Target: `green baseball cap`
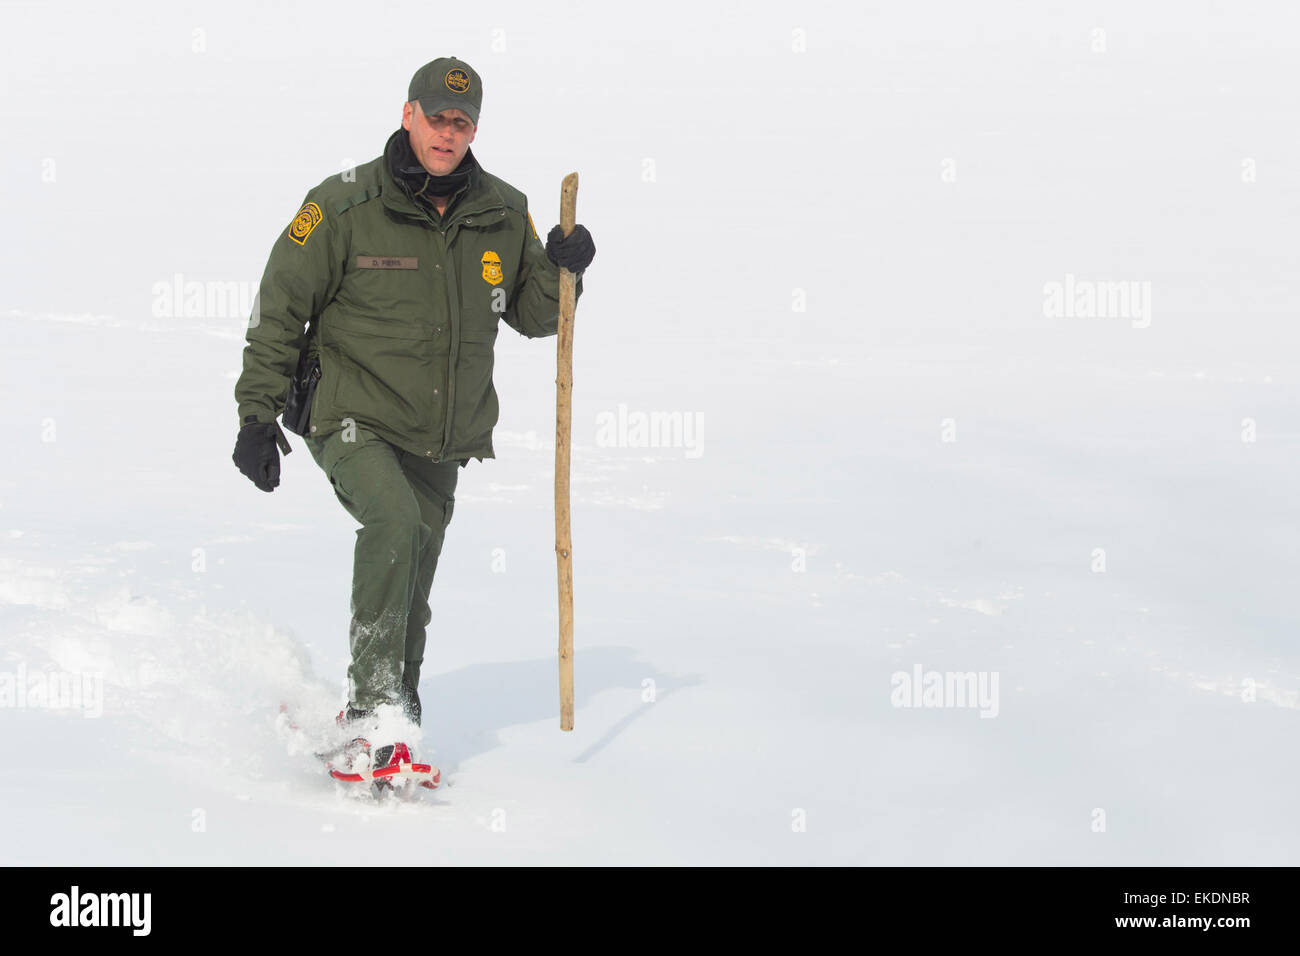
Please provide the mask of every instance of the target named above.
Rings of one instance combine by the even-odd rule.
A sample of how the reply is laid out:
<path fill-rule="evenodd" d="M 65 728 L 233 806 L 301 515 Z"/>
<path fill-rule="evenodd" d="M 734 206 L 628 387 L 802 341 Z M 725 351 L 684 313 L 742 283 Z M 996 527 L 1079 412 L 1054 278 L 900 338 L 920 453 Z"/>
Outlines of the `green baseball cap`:
<path fill-rule="evenodd" d="M 465 112 L 477 126 L 482 99 L 482 87 L 479 75 L 469 64 L 455 57 L 441 57 L 423 66 L 413 75 L 408 92 L 408 101 L 419 101 L 421 110 L 428 116 L 450 108 L 457 108 Z"/>

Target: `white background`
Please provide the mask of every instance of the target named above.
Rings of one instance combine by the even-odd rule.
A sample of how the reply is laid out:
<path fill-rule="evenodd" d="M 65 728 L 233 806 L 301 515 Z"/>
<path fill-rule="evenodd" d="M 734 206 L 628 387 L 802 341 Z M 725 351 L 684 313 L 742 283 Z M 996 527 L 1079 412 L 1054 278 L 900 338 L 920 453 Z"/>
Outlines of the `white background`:
<path fill-rule="evenodd" d="M 103 716 L 9 700 L 0 713 L 5 864 L 425 863 L 1294 864 L 1297 718 L 1295 217 L 1300 197 L 1297 12 L 1281 3 L 1003 3 L 539 5 L 302 3 L 2 4 L 0 387 L 0 671 L 103 677 Z M 353 525 L 298 439 L 275 494 L 261 494 L 231 464 L 244 313 L 166 307 L 158 290 L 175 282 L 256 284 L 273 240 L 318 181 L 380 154 L 417 67 L 442 54 L 466 58 L 484 78 L 476 157 L 527 194 L 540 233 L 557 220 L 560 177 L 580 171 L 578 214 L 599 247 L 576 315 L 573 460 L 577 730 L 559 732 L 551 489 L 555 340 L 498 339 L 496 459 L 465 469 L 433 593 L 421 754 L 444 768 L 444 788 L 380 807 L 348 797 L 275 732 L 278 702 L 291 698 L 327 722 L 343 699 Z M 998 710 L 893 707 L 891 674 L 925 670 L 998 674 Z M 1150 284 L 1148 317 L 1046 315 L 1045 286 L 1066 279 Z M 704 425 L 698 447 L 607 447 L 596 421 L 625 405 L 627 413 L 676 412 Z"/>

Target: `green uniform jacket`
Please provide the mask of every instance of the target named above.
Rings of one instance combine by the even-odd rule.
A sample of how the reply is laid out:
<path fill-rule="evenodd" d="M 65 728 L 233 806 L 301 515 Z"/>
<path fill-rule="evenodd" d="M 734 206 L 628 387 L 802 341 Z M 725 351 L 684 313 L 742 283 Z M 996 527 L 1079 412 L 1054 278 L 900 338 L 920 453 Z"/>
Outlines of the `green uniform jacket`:
<path fill-rule="evenodd" d="M 321 373 L 311 411 L 311 434 L 321 438 L 350 421 L 369 428 L 396 446 L 434 461 L 494 457 L 491 435 L 498 418 L 498 399 L 491 379 L 499 319 L 528 338 L 557 333 L 559 268 L 551 263 L 534 228 L 523 193 L 475 165 L 470 180 L 441 216 L 411 200 L 391 171 L 385 154 L 355 169 L 355 178 L 333 175 L 311 190 L 297 216 L 276 242 L 262 278 L 235 391 L 240 421 L 272 422 L 283 410 L 289 382 L 303 348 L 320 355 Z"/>

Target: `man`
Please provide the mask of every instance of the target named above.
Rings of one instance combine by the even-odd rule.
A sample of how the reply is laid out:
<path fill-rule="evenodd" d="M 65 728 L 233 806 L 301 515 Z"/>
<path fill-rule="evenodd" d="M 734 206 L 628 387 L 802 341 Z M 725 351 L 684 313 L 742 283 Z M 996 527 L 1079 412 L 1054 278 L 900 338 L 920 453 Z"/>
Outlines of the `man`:
<path fill-rule="evenodd" d="M 418 684 L 431 612 L 428 599 L 445 531 L 452 517 L 458 474 L 470 458 L 494 458 L 491 435 L 499 410 L 492 382 L 493 348 L 500 319 L 528 338 L 557 333 L 559 268 L 577 273 L 576 294 L 595 250 L 589 231 L 579 224 L 567 238 L 554 226 L 544 248 L 533 226 L 524 194 L 481 168 L 469 148 L 477 131 L 483 88 L 470 64 L 453 57 L 436 59 L 415 72 L 403 107 L 402 126 L 388 140 L 383 155 L 349 173 L 331 176 L 307 194 L 304 204 L 274 246 L 261 283 L 235 392 L 241 426 L 233 457 L 241 472 L 267 493 L 279 485 L 279 446 L 290 449 L 275 419 L 284 410 L 291 377 L 301 362 L 319 367 L 305 443 L 344 507 L 358 522 L 351 600 L 349 702 L 339 720 L 350 732 L 384 735 L 375 714 L 397 704 L 416 726 L 421 718 Z"/>

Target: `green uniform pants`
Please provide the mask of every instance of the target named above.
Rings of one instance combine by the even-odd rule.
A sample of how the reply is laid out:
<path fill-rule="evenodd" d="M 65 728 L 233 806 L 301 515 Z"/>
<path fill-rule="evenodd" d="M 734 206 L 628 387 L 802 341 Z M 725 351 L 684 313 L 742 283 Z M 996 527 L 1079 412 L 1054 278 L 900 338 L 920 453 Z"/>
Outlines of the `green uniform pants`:
<path fill-rule="evenodd" d="M 391 445 L 368 430 L 356 426 L 352 441 L 343 440 L 350 430 L 337 431 L 323 438 L 307 437 L 308 451 L 327 475 L 341 504 L 361 526 L 356 533 L 351 604 L 349 688 L 351 705 L 368 710 L 381 703 L 404 703 L 419 717 L 417 689 L 431 615 L 429 596 L 446 529 L 452 517 L 460 461 L 434 462 Z"/>

